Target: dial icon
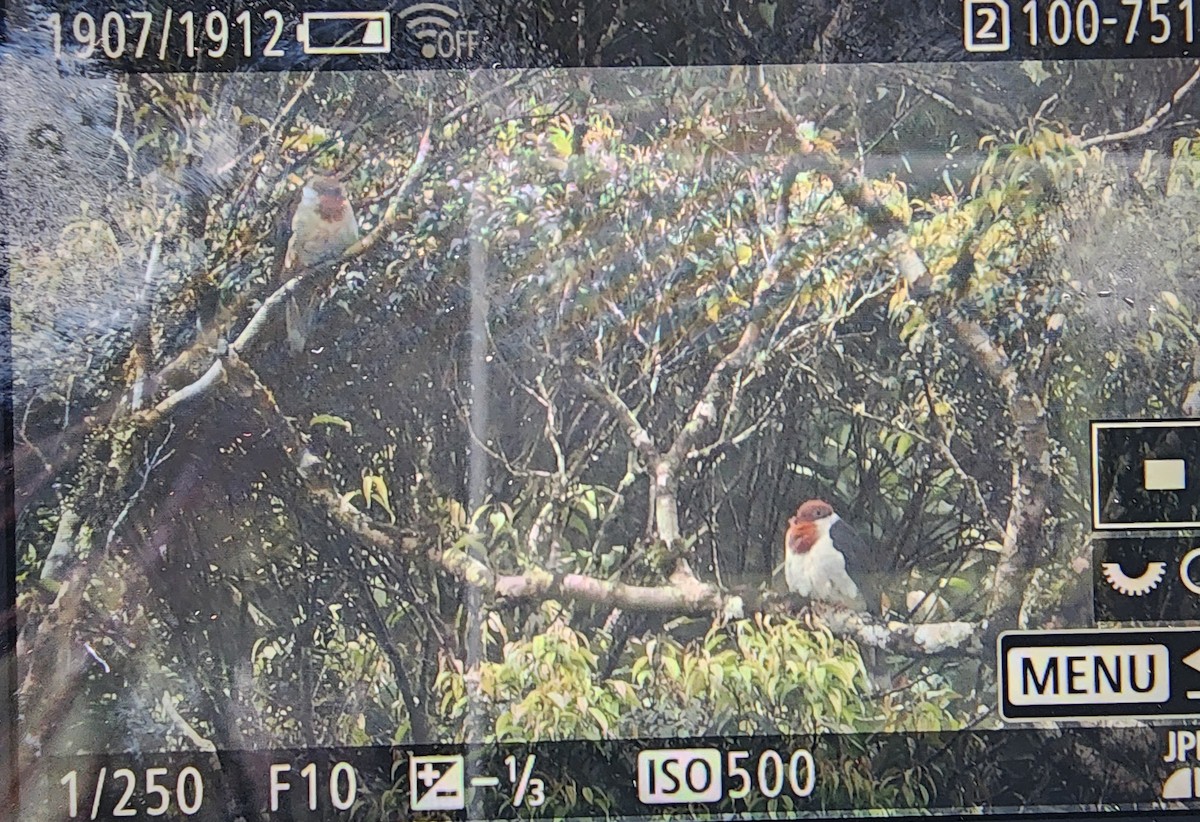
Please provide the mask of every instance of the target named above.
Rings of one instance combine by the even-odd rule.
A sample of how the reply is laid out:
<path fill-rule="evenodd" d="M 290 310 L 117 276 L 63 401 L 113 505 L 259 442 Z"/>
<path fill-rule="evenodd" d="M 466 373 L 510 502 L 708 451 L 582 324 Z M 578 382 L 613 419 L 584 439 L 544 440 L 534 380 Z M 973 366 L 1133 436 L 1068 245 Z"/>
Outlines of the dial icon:
<path fill-rule="evenodd" d="M 1124 572 L 1119 563 L 1111 562 L 1101 563 L 1102 574 L 1113 589 L 1122 594 L 1133 597 L 1141 597 L 1158 587 L 1165 575 L 1167 566 L 1165 562 L 1150 562 L 1138 577 L 1130 577 Z"/>

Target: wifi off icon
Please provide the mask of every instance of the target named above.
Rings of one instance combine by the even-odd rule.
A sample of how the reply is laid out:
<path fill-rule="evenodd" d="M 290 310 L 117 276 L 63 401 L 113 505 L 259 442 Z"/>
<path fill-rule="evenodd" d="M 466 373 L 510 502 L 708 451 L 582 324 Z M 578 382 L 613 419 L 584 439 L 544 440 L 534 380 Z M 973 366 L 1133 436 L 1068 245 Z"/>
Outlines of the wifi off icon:
<path fill-rule="evenodd" d="M 461 16 L 458 10 L 440 3 L 420 2 L 409 6 L 399 13 L 398 17 L 411 35 L 420 45 L 420 52 L 425 59 L 444 58 L 468 58 L 473 56 L 478 34 L 477 30 L 462 29 Z"/>

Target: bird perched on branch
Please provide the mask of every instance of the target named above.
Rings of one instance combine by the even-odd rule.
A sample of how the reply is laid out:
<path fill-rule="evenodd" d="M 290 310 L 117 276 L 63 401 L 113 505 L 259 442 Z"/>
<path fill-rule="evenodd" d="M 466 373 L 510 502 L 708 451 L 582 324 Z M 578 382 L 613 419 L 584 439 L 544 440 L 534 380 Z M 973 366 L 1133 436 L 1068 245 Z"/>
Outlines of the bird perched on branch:
<path fill-rule="evenodd" d="M 280 282 L 284 281 L 298 271 L 340 257 L 359 237 L 359 225 L 341 182 L 329 176 L 314 176 L 304 186 L 296 199 L 279 274 Z M 292 298 L 287 307 L 287 336 L 293 352 L 304 349 L 320 297 L 319 292 L 310 292 L 310 297 Z"/>
<path fill-rule="evenodd" d="M 841 519 L 828 502 L 812 499 L 803 503 L 789 521 L 785 536 L 785 577 L 789 590 L 806 598 L 831 603 L 874 614 L 880 610 L 879 592 L 874 586 L 873 577 L 878 565 L 869 548 Z"/>

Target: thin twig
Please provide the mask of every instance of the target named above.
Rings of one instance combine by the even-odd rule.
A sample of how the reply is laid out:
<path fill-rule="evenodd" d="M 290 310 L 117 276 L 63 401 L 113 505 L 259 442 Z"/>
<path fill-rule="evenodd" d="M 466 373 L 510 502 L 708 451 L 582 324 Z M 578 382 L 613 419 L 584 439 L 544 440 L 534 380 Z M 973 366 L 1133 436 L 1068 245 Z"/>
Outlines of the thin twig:
<path fill-rule="evenodd" d="M 115 539 L 118 530 L 148 484 L 151 475 L 155 469 L 173 455 L 173 450 L 164 454 L 164 450 L 175 429 L 174 424 L 171 423 L 162 441 L 156 449 L 153 455 L 148 454 L 148 445 L 146 449 L 147 457 L 141 473 L 142 477 L 140 484 L 133 492 L 115 519 L 106 536 L 105 547 L 109 547 Z"/>

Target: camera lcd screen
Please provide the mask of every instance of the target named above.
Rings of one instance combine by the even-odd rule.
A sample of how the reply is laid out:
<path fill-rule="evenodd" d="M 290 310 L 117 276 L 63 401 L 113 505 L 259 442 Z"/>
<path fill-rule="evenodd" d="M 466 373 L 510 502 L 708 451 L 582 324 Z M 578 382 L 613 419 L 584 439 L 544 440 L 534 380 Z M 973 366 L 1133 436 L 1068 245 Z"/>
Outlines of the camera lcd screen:
<path fill-rule="evenodd" d="M 763 818 L 943 815 L 1166 817 L 1200 810 L 1200 79 L 1193 2 L 1072 0 L 859 3 L 809 0 L 654 3 L 99 5 L 10 3 L 0 25 L 0 193 L 6 274 L 6 730 L 2 741 L 11 819 L 399 820 Z"/>

